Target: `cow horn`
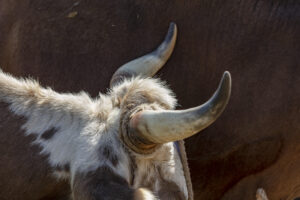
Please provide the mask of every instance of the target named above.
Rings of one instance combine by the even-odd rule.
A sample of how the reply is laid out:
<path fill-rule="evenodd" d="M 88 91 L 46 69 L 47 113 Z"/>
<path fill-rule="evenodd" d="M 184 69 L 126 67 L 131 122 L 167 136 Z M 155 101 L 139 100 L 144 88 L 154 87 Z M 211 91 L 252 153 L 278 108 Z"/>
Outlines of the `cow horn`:
<path fill-rule="evenodd" d="M 110 83 L 110 87 L 114 86 L 117 82 L 121 81 L 123 78 L 136 76 L 138 75 L 146 77 L 150 77 L 154 75 L 166 62 L 170 56 L 174 48 L 176 40 L 177 32 L 177 28 L 175 23 L 171 23 L 167 34 L 164 40 L 157 49 L 152 52 L 141 57 L 135 59 L 121 66 L 114 74 L 111 79 Z"/>
<path fill-rule="evenodd" d="M 131 137 L 138 137 L 138 141 L 145 141 L 148 145 L 150 141 L 153 144 L 160 144 L 184 139 L 189 137 L 193 135 L 207 127 L 211 124 L 218 118 L 225 108 L 228 102 L 230 96 L 231 90 L 231 78 L 230 73 L 226 71 L 223 76 L 218 88 L 212 97 L 205 103 L 197 107 L 185 110 L 170 111 L 148 110 L 141 111 L 135 114 L 131 117 L 130 124 L 130 130 L 133 130 L 133 134 L 131 134 Z"/>

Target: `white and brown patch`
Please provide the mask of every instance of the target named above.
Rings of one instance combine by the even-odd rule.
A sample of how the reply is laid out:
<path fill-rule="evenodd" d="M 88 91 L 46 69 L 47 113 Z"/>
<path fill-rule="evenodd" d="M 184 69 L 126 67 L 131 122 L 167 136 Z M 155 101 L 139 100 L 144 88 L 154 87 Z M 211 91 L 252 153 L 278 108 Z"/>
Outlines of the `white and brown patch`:
<path fill-rule="evenodd" d="M 138 187 L 139 186 L 144 187 L 150 190 L 160 198 L 158 199 L 164 199 L 168 198 L 163 194 L 169 194 L 168 196 L 173 198 L 184 199 L 188 199 L 188 195 L 186 183 L 182 166 L 179 156 L 173 144 L 172 143 L 168 143 L 163 145 L 153 153 L 147 156 L 137 155 L 136 158 L 136 165 L 137 167 L 135 175 L 135 186 Z"/>
<path fill-rule="evenodd" d="M 126 180 L 122 177 L 116 174 L 108 167 L 102 166 L 95 170 L 87 173 L 77 173 L 74 179 L 73 186 L 72 184 L 73 192 L 73 196 L 72 194 L 74 200 L 80 200 L 103 199 L 133 199 L 134 194 L 134 190 L 130 186 Z"/>
<path fill-rule="evenodd" d="M 139 106 L 143 109 L 173 109 L 177 103 L 173 94 L 161 81 L 154 79 L 132 78 L 121 83 L 112 88 L 108 95 L 100 94 L 97 99 L 93 99 L 83 92 L 76 94 L 60 94 L 49 88 L 43 88 L 37 82 L 30 80 L 17 79 L 7 74 L 0 72 L 0 100 L 9 104 L 12 112 L 19 116 L 23 116 L 27 119 L 22 127 L 26 135 L 32 135 L 36 137 L 34 144 L 38 144 L 41 148 L 41 154 L 47 155 L 49 164 L 53 167 L 54 174 L 60 178 L 68 179 L 72 187 L 74 199 L 93 199 L 102 195 L 109 195 L 113 199 L 131 199 L 143 196 L 143 199 L 154 199 L 158 197 L 165 200 L 165 193 L 178 199 L 187 198 L 187 187 L 180 158 L 172 143 L 163 144 L 153 152 L 147 155 L 138 154 L 126 148 L 121 139 L 119 126 L 126 115 Z M 149 190 L 139 189 L 146 186 Z"/>
<path fill-rule="evenodd" d="M 40 138 L 44 140 L 48 140 L 52 138 L 55 134 L 57 131 L 57 129 L 53 128 L 52 128 L 48 130 L 43 133 L 40 137 Z"/>
<path fill-rule="evenodd" d="M 120 161 L 119 162 L 119 157 L 113 150 L 111 146 L 110 146 L 104 145 L 106 146 L 100 146 L 100 147 L 99 151 L 102 156 L 103 154 L 103 158 L 107 160 L 115 167 L 117 166 Z"/>

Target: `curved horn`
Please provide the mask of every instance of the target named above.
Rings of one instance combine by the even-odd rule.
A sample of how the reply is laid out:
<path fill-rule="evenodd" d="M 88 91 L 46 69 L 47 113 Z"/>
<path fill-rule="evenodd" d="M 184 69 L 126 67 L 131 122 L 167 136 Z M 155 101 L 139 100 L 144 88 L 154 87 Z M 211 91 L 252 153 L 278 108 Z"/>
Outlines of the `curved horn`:
<path fill-rule="evenodd" d="M 110 83 L 110 87 L 111 87 L 125 77 L 130 77 L 139 75 L 147 77 L 152 76 L 164 65 L 170 56 L 174 48 L 176 40 L 177 32 L 177 28 L 175 23 L 171 23 L 167 34 L 164 40 L 157 49 L 152 52 L 141 57 L 135 59 L 121 66 L 114 74 L 111 79 Z"/>
<path fill-rule="evenodd" d="M 231 90 L 231 78 L 230 73 L 226 71 L 223 76 L 218 88 L 212 97 L 205 103 L 197 107 L 185 110 L 169 111 L 163 111 L 147 110 L 137 113 L 131 118 L 130 123 L 130 129 L 133 130 L 134 134 L 131 134 L 131 137 L 138 137 L 138 141 L 146 141 L 146 143 L 158 144 L 185 139 L 193 135 L 207 127 L 211 124 L 218 118 L 225 108 L 228 102 L 230 96 Z"/>

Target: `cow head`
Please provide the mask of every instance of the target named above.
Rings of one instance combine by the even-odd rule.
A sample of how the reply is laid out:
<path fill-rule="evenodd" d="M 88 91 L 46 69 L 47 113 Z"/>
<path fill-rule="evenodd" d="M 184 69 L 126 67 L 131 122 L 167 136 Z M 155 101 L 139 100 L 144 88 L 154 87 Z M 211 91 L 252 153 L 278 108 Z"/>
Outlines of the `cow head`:
<path fill-rule="evenodd" d="M 207 102 L 197 107 L 185 110 L 175 110 L 176 100 L 171 90 L 160 80 L 151 78 L 165 63 L 170 56 L 175 45 L 177 30 L 176 25 L 172 23 L 164 41 L 156 50 L 142 57 L 136 59 L 122 66 L 116 71 L 111 80 L 109 93 L 100 95 L 95 100 L 84 93 L 76 94 L 59 94 L 48 88 L 42 88 L 37 82 L 29 80 L 20 80 L 1 72 L 0 77 L 0 99 L 10 104 L 10 108 L 15 114 L 25 116 L 27 120 L 23 127 L 26 133 L 36 135 L 35 143 L 40 145 L 43 153 L 49 156 L 49 162 L 58 178 L 66 178 L 70 180 L 73 199 L 162 199 L 186 199 L 191 198 L 189 191 L 182 159 L 183 155 L 178 151 L 174 142 L 189 137 L 205 128 L 215 121 L 224 109 L 230 96 L 231 84 L 230 74 L 225 72 L 217 90 Z"/>

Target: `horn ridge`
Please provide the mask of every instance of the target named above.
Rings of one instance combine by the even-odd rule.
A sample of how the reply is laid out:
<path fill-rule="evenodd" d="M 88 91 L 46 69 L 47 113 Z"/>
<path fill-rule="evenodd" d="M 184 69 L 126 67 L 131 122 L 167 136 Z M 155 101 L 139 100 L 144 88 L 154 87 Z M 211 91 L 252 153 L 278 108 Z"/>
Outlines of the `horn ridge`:
<path fill-rule="evenodd" d="M 230 73 L 226 71 L 224 73 L 217 90 L 209 100 L 203 104 L 199 106 L 192 108 L 184 110 L 167 110 L 162 111 L 152 110 L 147 110 L 137 113 L 131 118 L 130 123 L 130 127 L 135 130 L 136 137 L 142 137 L 156 144 L 160 144 L 184 139 L 189 137 L 197 133 L 207 127 L 215 121 L 221 114 L 224 110 L 229 100 L 231 92 L 231 78 Z"/>

